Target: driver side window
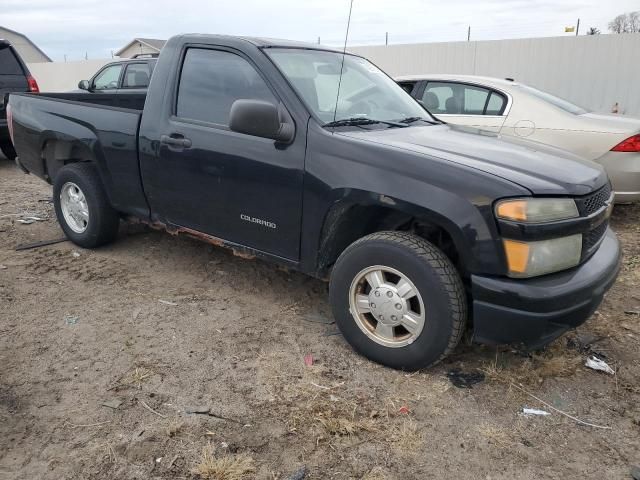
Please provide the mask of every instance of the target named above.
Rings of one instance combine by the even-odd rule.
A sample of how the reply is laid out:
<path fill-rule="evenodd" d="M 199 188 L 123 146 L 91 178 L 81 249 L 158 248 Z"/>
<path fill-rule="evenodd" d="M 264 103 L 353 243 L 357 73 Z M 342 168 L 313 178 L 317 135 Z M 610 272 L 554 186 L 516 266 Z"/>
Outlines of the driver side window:
<path fill-rule="evenodd" d="M 122 65 L 113 65 L 106 68 L 99 73 L 96 77 L 93 82 L 93 89 L 96 90 L 117 89 L 121 71 L 122 69 Z"/>

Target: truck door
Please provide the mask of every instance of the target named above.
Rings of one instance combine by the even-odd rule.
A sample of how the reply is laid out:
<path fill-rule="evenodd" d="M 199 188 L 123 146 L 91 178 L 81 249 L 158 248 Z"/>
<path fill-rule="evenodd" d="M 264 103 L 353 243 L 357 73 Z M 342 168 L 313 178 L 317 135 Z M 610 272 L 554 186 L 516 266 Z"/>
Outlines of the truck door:
<path fill-rule="evenodd" d="M 180 75 L 171 114 L 165 119 L 146 119 L 151 122 L 160 122 L 161 126 L 155 131 L 157 146 L 153 157 L 141 153 L 142 176 L 154 219 L 168 224 L 186 227 L 287 259 L 298 260 L 299 254 L 306 125 L 298 126 L 294 143 L 282 146 L 272 140 L 234 132 L 228 128 L 230 108 L 236 99 L 257 99 L 279 104 L 280 100 L 251 61 L 235 50 L 222 48 L 190 47 L 180 56 Z"/>

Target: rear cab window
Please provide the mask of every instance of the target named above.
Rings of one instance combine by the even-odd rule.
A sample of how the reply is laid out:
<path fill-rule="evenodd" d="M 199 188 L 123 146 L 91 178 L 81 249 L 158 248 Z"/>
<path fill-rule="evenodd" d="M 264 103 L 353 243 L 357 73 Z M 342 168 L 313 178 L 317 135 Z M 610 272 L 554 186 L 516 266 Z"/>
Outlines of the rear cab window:
<path fill-rule="evenodd" d="M 430 111 L 435 114 L 464 115 L 488 115 L 495 116 L 502 115 L 507 103 L 505 95 L 494 90 L 474 85 L 452 82 L 433 82 L 429 81 L 426 86 L 421 99 L 424 106 Z"/>

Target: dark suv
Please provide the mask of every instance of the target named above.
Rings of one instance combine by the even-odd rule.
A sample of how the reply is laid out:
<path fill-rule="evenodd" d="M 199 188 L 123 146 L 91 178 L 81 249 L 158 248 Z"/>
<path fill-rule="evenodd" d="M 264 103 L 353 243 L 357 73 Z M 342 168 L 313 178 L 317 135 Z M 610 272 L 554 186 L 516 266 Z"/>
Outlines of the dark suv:
<path fill-rule="evenodd" d="M 0 39 L 0 149 L 6 157 L 12 160 L 16 158 L 16 153 L 11 142 L 7 125 L 5 106 L 6 102 L 7 94 L 11 92 L 39 92 L 37 83 L 28 70 L 26 65 L 22 60 L 17 52 L 11 45 L 8 40 Z"/>

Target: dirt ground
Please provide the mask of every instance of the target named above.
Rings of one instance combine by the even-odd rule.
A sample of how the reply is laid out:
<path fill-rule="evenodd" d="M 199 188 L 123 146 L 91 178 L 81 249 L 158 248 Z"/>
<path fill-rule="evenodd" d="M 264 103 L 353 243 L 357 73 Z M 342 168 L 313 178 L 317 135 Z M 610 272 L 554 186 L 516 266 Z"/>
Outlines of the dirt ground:
<path fill-rule="evenodd" d="M 307 479 L 630 479 L 630 469 L 640 461 L 640 206 L 616 206 L 612 222 L 625 248 L 623 272 L 594 317 L 579 329 L 532 356 L 463 343 L 452 357 L 431 370 L 410 374 L 381 367 L 356 355 L 334 328 L 327 303 L 325 283 L 294 273 L 286 273 L 265 262 L 234 257 L 229 251 L 190 239 L 123 225 L 117 243 L 89 252 L 68 242 L 17 252 L 17 244 L 62 237 L 50 202 L 50 187 L 35 177 L 21 174 L 10 161 L 0 160 L 0 479 L 119 479 L 220 478 L 288 479 L 304 465 Z M 485 374 L 485 380 L 468 389 L 454 387 L 446 374 L 453 370 Z M 617 371 L 613 376 L 585 368 L 584 360 L 595 351 Z M 523 416 L 524 407 L 545 408 L 550 416 Z M 45 219 L 28 225 L 16 222 L 30 213 Z M 584 421 L 608 428 L 581 425 L 551 407 Z M 305 365 L 306 354 L 313 356 L 313 365 Z"/>

